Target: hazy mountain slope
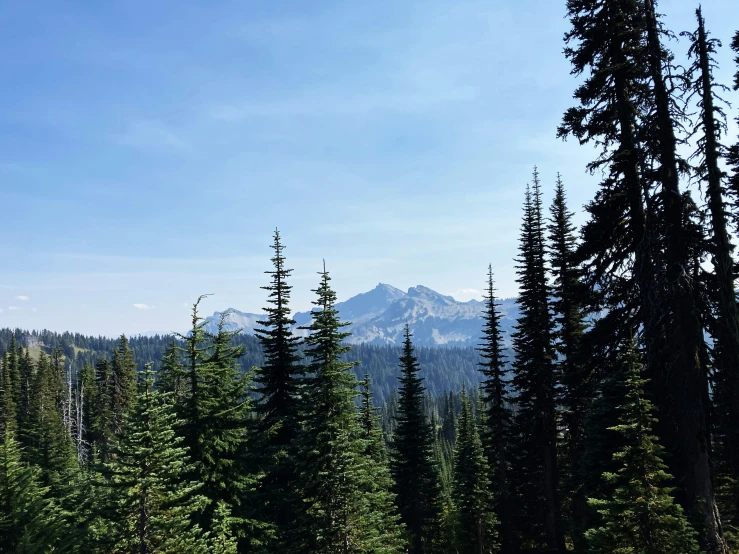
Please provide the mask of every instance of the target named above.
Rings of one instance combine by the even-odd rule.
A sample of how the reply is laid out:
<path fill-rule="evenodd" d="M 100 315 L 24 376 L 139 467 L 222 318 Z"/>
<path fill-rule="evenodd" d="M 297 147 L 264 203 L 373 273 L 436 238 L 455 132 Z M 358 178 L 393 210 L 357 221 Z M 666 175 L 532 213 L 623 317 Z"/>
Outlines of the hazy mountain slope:
<path fill-rule="evenodd" d="M 386 284 L 380 284 L 372 290 L 336 304 L 343 320 L 352 322 L 348 329 L 352 334 L 348 342 L 355 344 L 362 343 L 393 345 L 400 343 L 405 322 L 409 323 L 414 336 L 414 342 L 420 346 L 465 346 L 478 344 L 483 322 L 480 315 L 484 304 L 475 300 L 461 302 L 420 285 L 405 292 Z M 242 329 L 244 333 L 253 334 L 256 323 L 263 316 L 231 309 L 227 319 L 228 329 Z M 517 314 L 514 298 L 501 301 L 502 325 L 507 342 Z M 309 324 L 310 312 L 299 312 L 294 315 L 297 327 Z M 217 312 L 207 319 L 209 330 L 214 330 L 222 312 Z M 303 335 L 304 331 L 296 329 L 296 333 Z"/>

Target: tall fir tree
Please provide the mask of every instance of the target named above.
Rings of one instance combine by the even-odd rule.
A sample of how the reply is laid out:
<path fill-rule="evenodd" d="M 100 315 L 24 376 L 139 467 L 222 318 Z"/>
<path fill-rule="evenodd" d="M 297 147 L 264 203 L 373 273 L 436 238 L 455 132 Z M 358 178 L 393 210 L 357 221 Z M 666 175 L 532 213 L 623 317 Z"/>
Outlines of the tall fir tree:
<path fill-rule="evenodd" d="M 39 356 L 31 389 L 29 412 L 24 431 L 28 459 L 41 470 L 41 481 L 44 486 L 50 486 L 53 494 L 60 495 L 64 489 L 64 482 L 70 471 L 76 468 L 76 453 L 68 430 L 63 423 L 59 395 L 60 385 L 58 375 L 51 361 L 43 351 Z"/>
<path fill-rule="evenodd" d="M 103 551 L 141 553 L 207 553 L 207 543 L 200 528 L 191 524 L 195 513 L 204 509 L 209 500 L 199 493 L 200 483 L 187 479 L 195 471 L 180 438 L 175 433 L 176 417 L 171 404 L 164 394 L 153 390 L 154 376 L 150 363 L 140 377 L 137 407 L 124 421 L 124 428 L 113 448 L 113 460 L 106 464 L 103 473 L 106 478 L 101 484 L 105 491 L 103 506 L 96 509 L 99 518 L 95 525 L 98 536 L 98 548 Z"/>
<path fill-rule="evenodd" d="M 548 229 L 549 261 L 552 278 L 552 308 L 554 325 L 553 336 L 558 355 L 557 372 L 560 389 L 559 401 L 563 407 L 563 425 L 565 430 L 564 453 L 560 458 L 564 463 L 561 473 L 563 482 L 564 497 L 568 499 L 569 531 L 576 551 L 584 552 L 586 548 L 583 537 L 587 505 L 582 480 L 581 460 L 583 453 L 583 439 L 587 402 L 590 392 L 587 364 L 583 360 L 582 341 L 585 328 L 583 304 L 585 294 L 576 257 L 576 230 L 572 222 L 573 214 L 568 210 L 564 186 L 558 174 L 553 202 L 550 208 L 550 218 Z"/>
<path fill-rule="evenodd" d="M 369 501 L 368 514 L 368 533 L 362 549 L 363 552 L 373 552 L 377 554 L 387 554 L 405 552 L 405 541 L 403 537 L 403 529 L 395 503 L 395 496 L 392 492 L 393 482 L 389 467 L 384 437 L 378 423 L 379 417 L 376 413 L 372 394 L 370 377 L 367 373 L 362 383 L 362 393 L 360 419 L 361 436 L 363 444 L 363 452 L 367 469 L 362 476 L 362 488 Z"/>
<path fill-rule="evenodd" d="M 221 315 L 216 335 L 209 336 L 204 329 L 205 323 L 198 313 L 202 295 L 192 307 L 192 327 L 188 335 L 179 335 L 185 343 L 185 362 L 182 371 L 187 391 L 176 406 L 181 425 L 178 427 L 196 469 L 187 478 L 203 483 L 201 493 L 210 501 L 204 510 L 196 515 L 195 522 L 206 532 L 212 532 L 216 522 L 216 511 L 221 501 L 231 513 L 230 520 L 235 527 L 231 530 L 245 543 L 259 539 L 262 525 L 248 516 L 245 501 L 253 491 L 255 479 L 248 466 L 248 445 L 247 430 L 252 412 L 250 398 L 250 373 L 241 374 L 237 362 L 244 354 L 243 346 L 233 346 L 233 337 L 239 331 L 229 331 L 225 328 L 228 312 Z"/>
<path fill-rule="evenodd" d="M 696 533 L 690 526 L 680 506 L 674 503 L 672 496 L 673 488 L 668 485 L 672 479 L 663 460 L 665 452 L 653 432 L 655 420 L 651 403 L 645 398 L 644 389 L 645 381 L 641 376 L 641 366 L 632 345 L 628 345 L 622 354 L 623 372 L 626 377 L 626 396 L 620 410 L 619 424 L 609 429 L 620 434 L 625 446 L 614 455 L 614 460 L 620 467 L 615 473 L 605 472 L 602 477 L 614 488 L 610 498 L 589 500 L 601 515 L 600 525 L 586 532 L 591 552 L 598 554 L 621 552 L 641 552 L 653 554 L 694 553 L 702 552 L 695 539 Z"/>
<path fill-rule="evenodd" d="M 517 457 L 512 478 L 517 496 L 515 512 L 517 532 L 524 548 L 543 548 L 564 553 L 565 547 L 558 492 L 557 434 L 555 404 L 555 379 L 551 336 L 552 326 L 549 311 L 549 289 L 546 276 L 541 192 L 538 173 L 535 168 L 533 178 L 533 190 L 527 186 L 520 243 L 520 255 L 517 261 L 519 292 L 518 305 L 520 313 L 513 336 L 513 345 L 515 353 L 513 387 L 517 394 L 516 401 L 517 411 L 514 423 L 514 446 Z"/>
<path fill-rule="evenodd" d="M 22 418 L 21 411 L 22 400 L 20 387 L 21 379 L 18 364 L 17 346 L 15 332 L 11 332 L 9 344 L 6 351 L 5 366 L 6 381 L 12 403 L 15 409 L 15 413 L 17 420 L 16 424 L 20 422 Z"/>
<path fill-rule="evenodd" d="M 708 552 L 724 553 L 728 552 L 722 533 L 713 485 L 710 431 L 708 427 L 709 399 L 701 307 L 698 297 L 693 268 L 699 266 L 703 239 L 690 217 L 694 207 L 688 191 L 680 192 L 679 176 L 685 162 L 678 156 L 676 131 L 685 115 L 677 107 L 669 84 L 672 55 L 663 45 L 662 40 L 668 33 L 662 28 L 653 0 L 645 0 L 647 57 L 655 108 L 655 120 L 646 128 L 647 142 L 653 141 L 648 154 L 657 168 L 656 183 L 660 187 L 656 211 L 660 230 L 662 275 L 657 275 L 659 293 L 657 297 L 658 331 L 647 372 L 652 380 L 653 395 L 661 415 L 658 424 L 658 433 L 671 454 L 669 464 L 679 485 L 675 495 L 691 518 L 697 521 L 702 545 Z"/>
<path fill-rule="evenodd" d="M 114 439 L 113 422 L 114 417 L 112 409 L 112 384 L 113 380 L 110 363 L 106 358 L 99 358 L 95 364 L 95 379 L 94 396 L 91 400 L 89 432 L 90 441 L 93 452 L 102 462 L 108 459 L 110 447 Z"/>
<path fill-rule="evenodd" d="M 330 288 L 330 277 L 324 266 L 316 295 L 309 336 L 305 339 L 309 378 L 306 388 L 308 410 L 304 429 L 301 435 L 302 489 L 304 508 L 297 527 L 295 540 L 300 552 L 349 553 L 366 551 L 379 552 L 400 552 L 400 544 L 393 545 L 393 539 L 372 511 L 379 500 L 377 494 L 370 494 L 367 479 L 374 464 L 366 452 L 366 444 L 355 404 L 357 381 L 352 369 L 357 363 L 341 361 L 342 356 L 351 349 L 342 342 L 350 335 L 342 330 L 349 323 L 342 323 L 335 307 L 336 293 Z"/>
<path fill-rule="evenodd" d="M 698 160 L 697 175 L 705 187 L 710 234 L 709 250 L 713 261 L 714 273 L 711 277 L 710 288 L 713 313 L 708 318 L 710 332 L 713 338 L 714 399 L 715 444 L 718 460 L 719 477 L 730 491 L 722 497 L 729 499 L 739 497 L 739 487 L 728 484 L 739 477 L 739 370 L 739 312 L 734 285 L 736 276 L 729 233 L 726 175 L 720 165 L 726 156 L 726 150 L 721 141 L 727 129 L 723 102 L 719 94 L 725 87 L 715 82 L 713 72 L 717 65 L 714 57 L 720 44 L 718 40 L 709 38 L 700 6 L 696 11 L 698 29 L 693 33 L 682 33 L 690 39 L 689 55 L 693 62 L 688 71 L 688 99 L 695 97 L 699 108 L 698 121 L 692 133 L 697 139 L 697 150 L 692 156 Z M 730 524 L 739 529 L 739 515 L 736 502 L 722 505 L 723 526 Z"/>
<path fill-rule="evenodd" d="M 511 526 L 508 474 L 511 424 L 510 401 L 507 388 L 508 382 L 505 377 L 505 369 L 506 359 L 500 321 L 499 305 L 496 300 L 492 269 L 489 264 L 488 276 L 484 298 L 485 305 L 483 313 L 483 332 L 482 341 L 478 349 L 481 357 L 480 370 L 484 376 L 482 387 L 481 396 L 486 408 L 484 420 L 486 426 L 480 431 L 491 474 L 492 485 L 495 491 L 494 500 L 497 518 L 500 523 L 500 541 L 503 554 L 507 554 L 513 551 L 513 532 Z"/>
<path fill-rule="evenodd" d="M 12 378 L 10 371 L 7 351 L 4 351 L 2 359 L 2 371 L 0 377 L 0 433 L 4 434 L 6 429 L 10 429 L 14 433 L 17 429 L 17 414 L 16 407 L 13 395 L 13 387 Z"/>
<path fill-rule="evenodd" d="M 681 124 L 684 114 L 666 83 L 665 70 L 671 71 L 672 56 L 660 42 L 666 32 L 661 26 L 652 0 L 569 0 L 568 7 L 572 29 L 566 36 L 566 54 L 573 64 L 573 73 L 587 77 L 574 94 L 580 105 L 567 111 L 559 135 L 574 135 L 581 143 L 594 142 L 602 148 L 600 157 L 588 166 L 592 170 L 605 166 L 608 171 L 595 200 L 588 207 L 590 221 L 585 225 L 580 250 L 593 298 L 590 309 L 606 314 L 593 326 L 593 350 L 611 354 L 618 343 L 640 330 L 645 347 L 646 370 L 653 378 L 651 383 L 662 414 L 659 431 L 671 453 L 670 463 L 681 486 L 676 495 L 692 515 L 702 520 L 700 537 L 710 552 L 725 552 L 711 481 L 710 448 L 707 424 L 707 387 L 703 337 L 693 268 L 700 266 L 700 237 L 693 219 L 694 207 L 689 195 L 679 190 L 679 171 L 687 165 L 677 155 L 675 126 Z"/>
<path fill-rule="evenodd" d="M 260 485 L 260 506 L 264 519 L 276 525 L 278 533 L 275 548 L 287 548 L 282 541 L 287 535 L 287 529 L 296 517 L 299 468 L 295 466 L 297 458 L 294 448 L 299 433 L 302 414 L 300 403 L 301 388 L 304 378 L 304 370 L 298 350 L 300 339 L 291 331 L 296 322 L 291 316 L 289 303 L 292 288 L 287 282 L 293 270 L 285 267 L 284 246 L 281 241 L 279 232 L 275 230 L 272 248 L 274 253 L 271 259 L 273 270 L 265 272 L 272 277 L 270 284 L 261 288 L 268 291 L 266 318 L 258 323 L 261 327 L 255 330 L 263 349 L 266 361 L 254 376 L 260 397 L 255 408 L 260 422 L 256 426 L 256 438 L 259 442 L 257 466 L 264 475 Z"/>
<path fill-rule="evenodd" d="M 488 463 L 483 448 L 470 400 L 463 387 L 462 394 L 462 407 L 458 423 L 454 459 L 454 475 L 453 496 L 457 514 L 458 524 L 457 534 L 458 552 L 462 554 L 489 554 L 498 552 L 497 521 L 493 508 L 493 495 Z"/>
<path fill-rule="evenodd" d="M 27 463 L 21 447 L 10 428 L 5 428 L 0 445 L 0 554 L 30 554 L 53 551 L 55 541 L 61 530 L 53 501 L 49 497 L 49 488 L 41 485 L 41 469 Z"/>
<path fill-rule="evenodd" d="M 185 383 L 183 379 L 183 375 L 182 366 L 179 355 L 179 351 L 174 337 L 172 337 L 169 345 L 162 358 L 156 381 L 156 389 L 164 393 L 171 393 L 173 402 L 177 402 L 186 391 Z"/>
<path fill-rule="evenodd" d="M 113 418 L 112 425 L 112 433 L 120 433 L 125 415 L 135 406 L 137 380 L 135 360 L 126 335 L 121 335 L 112 356 L 111 365 L 111 406 Z"/>
<path fill-rule="evenodd" d="M 418 375 L 421 369 L 414 351 L 409 327 L 406 323 L 402 354 L 400 361 L 401 372 L 395 431 L 392 446 L 391 469 L 394 477 L 397 503 L 402 520 L 408 530 L 410 551 L 413 554 L 425 554 L 434 551 L 434 534 L 438 530 L 441 514 L 441 498 L 439 469 L 434 460 L 434 432 L 425 413 L 423 379 Z"/>

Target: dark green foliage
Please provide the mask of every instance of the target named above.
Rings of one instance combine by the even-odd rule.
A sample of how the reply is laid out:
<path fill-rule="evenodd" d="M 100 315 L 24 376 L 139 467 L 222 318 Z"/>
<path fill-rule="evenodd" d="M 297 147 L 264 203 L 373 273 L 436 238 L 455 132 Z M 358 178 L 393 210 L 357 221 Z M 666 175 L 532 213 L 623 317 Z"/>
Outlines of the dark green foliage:
<path fill-rule="evenodd" d="M 557 448 L 555 402 L 555 386 L 553 356 L 554 352 L 551 340 L 551 323 L 548 300 L 549 290 L 546 280 L 541 195 L 538 174 L 535 169 L 533 191 L 527 185 L 517 270 L 520 293 L 518 301 L 520 314 L 513 337 L 515 355 L 513 385 L 516 395 L 516 413 L 512 438 L 516 459 L 512 463 L 511 482 L 516 501 L 513 511 L 515 529 L 520 543 L 530 548 L 564 552 L 564 537 L 562 529 L 558 493 Z"/>
<path fill-rule="evenodd" d="M 458 553 L 463 554 L 485 554 L 497 552 L 497 522 L 493 507 L 493 499 L 492 484 L 489 476 L 490 470 L 483 448 L 469 398 L 463 389 L 462 396 L 462 409 L 459 419 L 454 458 L 454 477 L 453 496 L 457 514 L 458 526 L 457 533 Z"/>
<path fill-rule="evenodd" d="M 490 469 L 492 486 L 495 491 L 494 500 L 500 526 L 500 537 L 504 553 L 512 550 L 513 532 L 511 527 L 508 474 L 511 424 L 510 401 L 507 390 L 508 383 L 505 378 L 505 364 L 506 358 L 503 352 L 503 339 L 500 327 L 500 316 L 496 300 L 493 279 L 492 266 L 489 266 L 487 286 L 485 292 L 485 309 L 483 315 L 484 321 L 482 341 L 479 350 L 483 360 L 480 365 L 480 370 L 484 376 L 482 384 L 482 398 L 486 409 L 484 414 L 478 414 L 484 425 L 481 431 L 482 441 Z"/>
<path fill-rule="evenodd" d="M 136 373 L 136 364 L 126 336 L 122 334 L 111 359 L 111 375 L 110 392 L 111 408 L 113 416 L 112 429 L 113 433 L 120 433 L 125 416 L 133 407 L 135 403 L 137 378 Z"/>
<path fill-rule="evenodd" d="M 208 501 L 204 496 L 199 495 L 200 483 L 187 479 L 195 471 L 182 444 L 183 439 L 175 435 L 176 417 L 167 396 L 152 389 L 154 379 L 150 366 L 146 366 L 145 372 L 141 375 L 136 409 L 124 422 L 123 433 L 112 449 L 113 455 L 112 461 L 106 464 L 103 473 L 105 480 L 100 484 L 104 489 L 103 506 L 98 508 L 99 518 L 95 526 L 99 548 L 103 551 L 141 553 L 206 553 L 206 544 L 200 528 L 191 524 L 193 515 L 204 508 Z"/>
<path fill-rule="evenodd" d="M 52 492 L 58 495 L 61 490 L 63 478 L 76 466 L 76 455 L 68 429 L 63 425 L 60 393 L 63 385 L 54 365 L 43 352 L 39 357 L 31 387 L 29 411 L 23 432 L 24 442 L 27 446 L 27 458 L 41 470 L 41 481 L 43 485 L 52 487 Z"/>
<path fill-rule="evenodd" d="M 582 341 L 585 328 L 582 305 L 585 295 L 584 288 L 581 282 L 581 275 L 575 255 L 576 248 L 575 229 L 572 223 L 572 213 L 568 210 L 564 186 L 558 174 L 548 229 L 549 243 L 548 248 L 552 279 L 553 338 L 559 358 L 556 365 L 558 378 L 561 388 L 558 400 L 563 407 L 562 420 L 565 434 L 560 458 L 563 466 L 560 470 L 562 475 L 564 497 L 568 500 L 567 509 L 570 535 L 577 551 L 585 551 L 584 540 L 586 501 L 582 480 L 583 437 L 587 403 L 590 394 L 589 385 L 589 370 L 583 358 Z"/>
<path fill-rule="evenodd" d="M 341 362 L 340 355 L 349 351 L 349 347 L 342 344 L 348 334 L 340 330 L 348 324 L 340 322 L 335 306 L 336 295 L 330 286 L 330 278 L 324 267 L 314 303 L 313 318 L 306 341 L 309 377 L 306 386 L 306 419 L 301 438 L 302 486 L 305 505 L 298 526 L 296 537 L 300 552 L 348 553 L 353 552 L 401 552 L 401 546 L 393 513 L 374 512 L 375 508 L 388 507 L 388 490 L 370 480 L 383 472 L 367 453 L 368 446 L 355 404 L 357 381 L 352 369 L 357 362 Z"/>
<path fill-rule="evenodd" d="M 6 429 L 10 429 L 14 433 L 17 429 L 17 414 L 15 402 L 13 394 L 13 384 L 9 366 L 8 356 L 7 352 L 3 352 L 2 367 L 0 373 L 0 433 L 4 434 Z"/>
<path fill-rule="evenodd" d="M 48 498 L 49 488 L 41 486 L 41 469 L 23 461 L 23 452 L 10 429 L 5 429 L 0 446 L 0 553 L 15 554 L 33 554 L 50 550 L 60 529 L 55 514 L 54 503 Z"/>
<path fill-rule="evenodd" d="M 395 432 L 393 437 L 391 467 L 395 481 L 395 490 L 397 497 L 397 503 L 402 520 L 408 530 L 410 547 L 413 554 L 433 552 L 433 538 L 438 529 L 440 517 L 440 494 L 439 471 L 433 457 L 434 433 L 424 410 L 424 393 L 423 380 L 418 374 L 421 369 L 414 352 L 409 328 L 406 324 L 403 354 L 400 359 L 401 372 Z"/>
<path fill-rule="evenodd" d="M 110 363 L 106 358 L 102 358 L 96 362 L 94 373 L 95 377 L 94 395 L 91 399 L 90 412 L 89 439 L 94 451 L 98 453 L 102 461 L 106 461 L 114 435 L 113 426 L 114 415 L 112 408 L 112 386 L 113 378 Z"/>
<path fill-rule="evenodd" d="M 701 552 L 695 539 L 696 534 L 691 528 L 680 506 L 675 504 L 671 495 L 673 490 L 668 484 L 672 480 L 663 461 L 664 451 L 652 431 L 655 420 L 651 403 L 644 396 L 645 380 L 640 377 L 641 365 L 632 347 L 627 347 L 622 355 L 623 371 L 626 376 L 626 401 L 620 409 L 619 424 L 609 429 L 621 435 L 624 447 L 613 455 L 619 468 L 616 472 L 605 472 L 602 477 L 614 491 L 607 499 L 590 499 L 591 503 L 598 511 L 602 519 L 599 525 L 586 533 L 593 554 L 615 553 L 686 554 Z"/>
<path fill-rule="evenodd" d="M 218 504 L 223 501 L 231 512 L 235 526 L 233 531 L 245 539 L 252 536 L 257 523 L 241 515 L 245 509 L 243 502 L 253 489 L 255 481 L 248 468 L 247 427 L 251 412 L 249 393 L 250 374 L 242 374 L 238 366 L 238 360 L 243 354 L 243 348 L 232 344 L 234 332 L 224 331 L 225 313 L 221 318 L 217 335 L 209 337 L 203 329 L 203 322 L 197 311 L 202 295 L 192 308 L 192 327 L 189 335 L 180 337 L 185 341 L 184 364 L 181 373 L 186 392 L 177 402 L 176 409 L 181 422 L 178 429 L 184 439 L 184 443 L 194 464 L 194 471 L 188 473 L 188 479 L 202 483 L 201 493 L 210 501 L 205 509 L 196 516 L 195 520 L 205 532 L 213 532 Z"/>
<path fill-rule="evenodd" d="M 719 92 L 727 89 L 714 81 L 713 71 L 716 66 L 714 57 L 721 42 L 708 38 L 701 9 L 696 10 L 698 29 L 693 33 L 682 33 L 690 39 L 689 57 L 694 61 L 688 72 L 688 98 L 696 98 L 699 110 L 699 118 L 692 135 L 698 137 L 697 150 L 692 157 L 698 159 L 697 173 L 706 190 L 708 218 L 710 222 L 710 245 L 708 249 L 712 257 L 714 273 L 708 277 L 712 312 L 707 318 L 709 331 L 713 337 L 714 401 L 714 443 L 718 457 L 719 476 L 726 501 L 722 506 L 724 524 L 739 528 L 739 513 L 729 498 L 739 496 L 739 488 L 730 484 L 739 474 L 739 371 L 739 317 L 734 286 L 735 271 L 727 217 L 727 198 L 726 176 L 720 166 L 727 152 L 721 141 L 726 129 L 726 118 Z"/>
<path fill-rule="evenodd" d="M 179 400 L 186 392 L 185 384 L 183 377 L 182 365 L 179 358 L 179 354 L 175 340 L 172 338 L 169 345 L 162 358 L 161 365 L 157 375 L 156 388 L 163 393 L 171 393 L 174 401 Z"/>
<path fill-rule="evenodd" d="M 263 350 L 265 360 L 255 375 L 255 381 L 260 396 L 256 408 L 258 419 L 255 438 L 258 444 L 256 465 L 263 476 L 260 484 L 259 495 L 262 518 L 277 526 L 278 534 L 275 548 L 287 548 L 283 541 L 289 527 L 295 520 L 300 503 L 297 497 L 299 474 L 295 449 L 302 415 L 300 394 L 304 378 L 304 370 L 298 350 L 300 339 L 293 334 L 292 327 L 295 323 L 291 316 L 289 304 L 291 288 L 286 282 L 293 270 L 285 268 L 284 247 L 280 240 L 279 232 L 275 230 L 273 246 L 274 254 L 271 260 L 275 269 L 266 273 L 271 276 L 271 284 L 262 288 L 268 291 L 268 307 L 264 309 L 267 316 L 256 331 Z"/>

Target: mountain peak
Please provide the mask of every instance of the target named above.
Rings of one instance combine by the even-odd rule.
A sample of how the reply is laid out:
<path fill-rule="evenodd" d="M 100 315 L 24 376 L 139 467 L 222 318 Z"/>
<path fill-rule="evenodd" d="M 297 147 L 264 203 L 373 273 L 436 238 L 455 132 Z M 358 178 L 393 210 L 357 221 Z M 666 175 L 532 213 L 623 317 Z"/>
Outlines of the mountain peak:
<path fill-rule="evenodd" d="M 413 297 L 420 298 L 420 297 L 438 300 L 442 299 L 451 302 L 457 302 L 452 296 L 444 295 L 425 286 L 421 285 L 417 285 L 417 286 L 409 288 L 407 294 L 409 297 Z"/>

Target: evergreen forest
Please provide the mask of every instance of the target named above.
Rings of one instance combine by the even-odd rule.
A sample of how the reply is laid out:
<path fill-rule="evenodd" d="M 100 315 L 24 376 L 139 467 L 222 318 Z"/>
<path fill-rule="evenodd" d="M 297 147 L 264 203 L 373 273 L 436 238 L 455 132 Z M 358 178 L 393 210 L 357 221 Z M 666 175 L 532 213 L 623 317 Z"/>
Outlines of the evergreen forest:
<path fill-rule="evenodd" d="M 516 267 L 519 318 L 510 338 L 502 332 L 494 269 L 480 252 L 480 284 L 484 286 L 484 317 L 477 348 L 416 348 L 408 323 L 399 346 L 348 345 L 347 324 L 339 315 L 330 259 L 316 270 L 311 321 L 297 337 L 291 310 L 292 272 L 283 236 L 275 230 L 263 288 L 264 316 L 254 337 L 227 328 L 224 313 L 217 329 L 206 328 L 199 298 L 193 300 L 186 333 L 165 336 L 108 338 L 15 329 L 0 330 L 0 553 L 509 554 L 542 553 L 646 554 L 739 553 L 739 313 L 735 281 L 739 270 L 733 244 L 739 232 L 739 136 L 734 136 L 739 119 L 739 31 L 732 37 L 713 38 L 698 6 L 693 29 L 668 30 L 654 0 L 566 0 L 569 30 L 564 38 L 564 54 L 571 65 L 574 98 L 555 133 L 594 154 L 586 169 L 596 183 L 582 227 L 574 224 L 564 176 L 532 174 L 529 184 L 520 187 L 521 210 Z M 716 82 L 717 54 L 723 47 L 735 52 L 735 81 Z"/>

